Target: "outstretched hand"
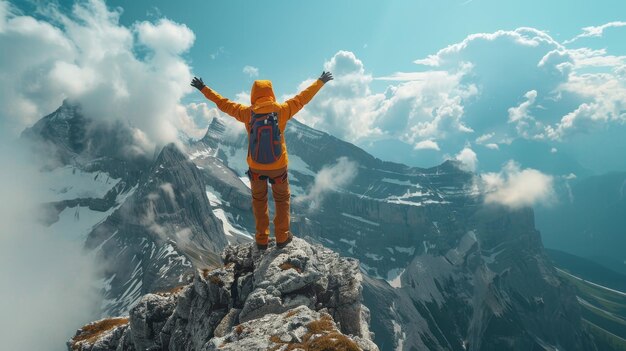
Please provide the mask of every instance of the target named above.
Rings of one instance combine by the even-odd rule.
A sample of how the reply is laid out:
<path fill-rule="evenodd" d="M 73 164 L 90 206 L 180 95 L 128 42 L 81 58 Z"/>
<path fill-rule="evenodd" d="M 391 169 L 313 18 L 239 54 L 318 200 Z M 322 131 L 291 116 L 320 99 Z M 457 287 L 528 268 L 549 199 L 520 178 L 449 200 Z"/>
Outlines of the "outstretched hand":
<path fill-rule="evenodd" d="M 329 72 L 323 71 L 323 72 L 319 79 L 324 83 L 329 82 L 327 81 L 333 80 L 333 77 L 331 72 Z"/>
<path fill-rule="evenodd" d="M 201 90 L 203 89 L 205 85 L 203 82 L 202 78 L 199 78 L 195 77 L 192 79 L 191 86 L 192 86 L 199 90 Z"/>

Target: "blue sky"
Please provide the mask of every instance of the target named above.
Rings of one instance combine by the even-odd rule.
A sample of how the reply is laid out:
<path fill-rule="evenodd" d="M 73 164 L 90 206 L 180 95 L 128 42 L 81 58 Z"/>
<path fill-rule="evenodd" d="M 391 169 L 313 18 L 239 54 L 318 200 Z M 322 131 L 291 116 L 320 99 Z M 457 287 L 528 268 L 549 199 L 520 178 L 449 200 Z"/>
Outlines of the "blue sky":
<path fill-rule="evenodd" d="M 469 34 L 527 27 L 532 27 L 547 31 L 557 40 L 566 40 L 578 35 L 583 27 L 626 19 L 626 4 L 622 1 L 529 1 L 471 0 L 416 1 L 406 0 L 389 2 L 367 0 L 356 3 L 349 1 L 272 1 L 268 2 L 246 1 L 187 1 L 182 5 L 169 1 L 108 1 L 110 5 L 125 8 L 121 20 L 129 26 L 133 21 L 150 19 L 159 14 L 190 27 L 196 35 L 196 42 L 190 51 L 194 72 L 204 76 L 231 96 L 249 85 L 241 69 L 246 65 L 258 67 L 262 77 L 274 80 L 284 93 L 288 93 L 305 78 L 315 75 L 325 61 L 341 49 L 353 52 L 374 76 L 384 76 L 399 71 L 415 70 L 414 60 L 431 54 L 448 45 L 461 41 Z M 615 50 L 616 54 L 626 54 L 626 42 L 617 35 L 591 45 Z M 221 53 L 215 60 L 209 58 L 216 53 Z"/>
<path fill-rule="evenodd" d="M 500 172 L 510 160 L 557 177 L 582 176 L 626 169 L 626 127 L 626 58 L 626 4 L 622 1 L 527 1 L 523 2 L 471 0 L 419 1 L 316 1 L 312 2 L 200 1 L 93 1 L 60 2 L 57 9 L 41 2 L 1 2 L 5 12 L 0 34 L 1 45 L 14 47 L 13 57 L 0 61 L 2 69 L 13 73 L 2 78 L 5 100 L 19 102 L 1 112 L 6 130 L 19 130 L 55 108 L 65 96 L 79 100 L 97 115 L 124 115 L 138 130 L 140 148 L 167 141 L 175 128 L 196 136 L 213 116 L 224 117 L 184 83 L 195 74 L 225 96 L 245 102 L 253 79 L 272 79 L 278 97 L 291 96 L 326 69 L 333 70 L 336 77 L 297 118 L 310 125 L 360 146 L 380 158 L 424 167 L 433 166 L 448 158 L 459 158 L 473 171 Z M 53 28 L 54 38 L 25 29 L 23 18 L 30 18 L 43 28 Z M 15 79 L 33 83 L 25 92 L 14 86 Z M 109 95 L 117 109 L 102 103 Z M 110 80 L 102 71 L 115 67 Z M 22 60 L 18 56 L 43 58 Z M 116 48 L 102 54 L 102 48 Z"/>
<path fill-rule="evenodd" d="M 365 0 L 357 3 L 350 1 L 219 1 L 186 1 L 182 4 L 165 0 L 155 1 L 117 1 L 106 1 L 111 6 L 124 8 L 120 21 L 129 26 L 136 21 L 151 20 L 163 16 L 188 26 L 196 34 L 196 42 L 189 52 L 194 72 L 202 76 L 226 95 L 232 96 L 250 85 L 250 79 L 241 71 L 244 66 L 249 65 L 259 68 L 260 77 L 274 80 L 279 93 L 290 93 L 303 80 L 318 73 L 323 63 L 341 49 L 353 52 L 374 76 L 384 76 L 400 71 L 416 70 L 414 60 L 431 54 L 448 45 L 461 41 L 469 34 L 527 27 L 532 27 L 547 31 L 557 40 L 567 40 L 579 34 L 584 27 L 626 19 L 626 4 L 622 1 L 503 1 L 499 0 L 385 1 Z M 616 54 L 626 54 L 626 41 L 616 35 L 591 45 L 598 48 L 608 48 Z"/>

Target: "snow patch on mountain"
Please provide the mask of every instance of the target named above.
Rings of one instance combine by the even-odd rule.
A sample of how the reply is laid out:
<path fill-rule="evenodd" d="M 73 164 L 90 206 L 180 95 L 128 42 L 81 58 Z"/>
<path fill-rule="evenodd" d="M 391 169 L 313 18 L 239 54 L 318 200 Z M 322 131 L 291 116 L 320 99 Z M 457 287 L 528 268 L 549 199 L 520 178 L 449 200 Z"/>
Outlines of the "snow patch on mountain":
<path fill-rule="evenodd" d="M 353 215 L 343 212 L 342 211 L 341 215 L 370 225 L 375 226 L 380 226 L 380 223 L 375 222 L 371 221 L 359 216 Z"/>
<path fill-rule="evenodd" d="M 237 174 L 241 176 L 245 175 L 247 170 L 249 169 L 249 165 L 247 163 L 247 149 L 232 146 L 228 146 L 225 150 L 228 159 L 224 161 L 227 165 L 227 166 L 237 172 Z"/>
<path fill-rule="evenodd" d="M 250 178 L 249 180 L 248 176 L 243 176 L 238 178 L 245 184 L 247 188 L 251 189 Z"/>
<path fill-rule="evenodd" d="M 411 256 L 413 256 L 415 252 L 415 247 L 403 247 L 395 246 L 393 249 L 398 252 L 407 254 Z"/>
<path fill-rule="evenodd" d="M 402 287 L 401 280 L 402 275 L 406 269 L 402 268 L 395 268 L 388 271 L 386 280 L 392 287 L 396 288 L 400 288 Z"/>
<path fill-rule="evenodd" d="M 406 333 L 402 331 L 402 327 L 401 326 L 396 320 L 392 319 L 391 321 L 393 326 L 393 331 L 397 339 L 397 345 L 395 349 L 397 351 L 403 351 L 404 349 L 404 342 L 406 339 Z"/>
<path fill-rule="evenodd" d="M 83 242 L 94 227 L 106 219 L 115 211 L 116 207 L 110 209 L 104 212 L 96 211 L 83 206 L 78 206 L 65 208 L 59 215 L 59 220 L 48 227 L 48 234 L 52 236 L 64 237 L 62 238 Z"/>
<path fill-rule="evenodd" d="M 48 235 L 61 237 L 72 240 L 76 240 L 80 242 L 84 242 L 90 232 L 99 224 L 105 220 L 116 210 L 123 204 L 125 200 L 135 192 L 138 186 L 134 186 L 133 188 L 123 193 L 119 194 L 116 200 L 117 204 L 105 211 L 99 211 L 93 210 L 86 206 L 65 207 L 58 215 L 57 221 L 48 226 Z"/>
<path fill-rule="evenodd" d="M 86 172 L 73 166 L 69 166 L 59 167 L 47 172 L 41 172 L 42 183 L 41 202 L 48 202 L 59 201 L 80 198 L 103 198 L 121 179 L 110 177 L 106 172 Z"/>
<path fill-rule="evenodd" d="M 407 186 L 411 186 L 419 188 L 421 188 L 421 185 L 417 184 L 414 184 L 407 180 L 400 180 L 392 178 L 383 178 L 381 181 L 383 182 L 400 185 Z"/>
<path fill-rule="evenodd" d="M 212 187 L 207 185 L 206 187 L 206 193 L 212 208 L 213 213 L 221 222 L 225 233 L 229 242 L 236 243 L 235 236 L 243 237 L 251 240 L 253 237 L 247 230 L 238 224 L 233 215 L 225 210 L 224 207 L 228 207 L 231 205 L 222 199 L 221 194 Z"/>
<path fill-rule="evenodd" d="M 288 167 L 290 171 L 292 170 L 307 175 L 314 177 L 316 176 L 316 174 L 304 160 L 298 156 L 290 153 L 288 157 L 289 159 L 289 165 Z"/>

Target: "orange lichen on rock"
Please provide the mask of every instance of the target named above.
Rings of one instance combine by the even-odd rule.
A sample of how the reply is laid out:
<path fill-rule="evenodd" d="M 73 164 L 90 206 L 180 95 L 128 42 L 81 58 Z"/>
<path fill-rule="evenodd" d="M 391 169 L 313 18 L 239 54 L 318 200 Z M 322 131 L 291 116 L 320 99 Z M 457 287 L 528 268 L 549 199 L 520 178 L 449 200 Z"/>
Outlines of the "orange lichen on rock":
<path fill-rule="evenodd" d="M 288 262 L 284 262 L 278 266 L 282 270 L 294 269 L 295 270 L 299 273 L 302 273 L 302 269 L 298 267 L 297 267 L 292 264 Z"/>
<path fill-rule="evenodd" d="M 126 324 L 128 324 L 129 320 L 128 318 L 109 318 L 92 323 L 84 326 L 80 329 L 79 333 L 71 339 L 72 349 L 75 350 L 79 350 L 80 345 L 83 343 L 92 343 L 96 341 L 103 333 L 113 329 L 114 328 Z"/>
<path fill-rule="evenodd" d="M 181 286 L 176 286 L 170 289 L 162 291 L 156 292 L 157 295 L 163 296 L 165 297 L 169 295 L 174 295 L 179 293 L 188 285 L 179 285 Z"/>
<path fill-rule="evenodd" d="M 301 349 L 307 351 L 358 351 L 362 350 L 354 341 L 337 331 L 330 315 L 325 314 L 318 320 L 314 320 L 307 325 L 308 333 L 303 336 L 302 342 L 294 343 L 283 342 L 278 335 L 272 335 L 269 340 L 277 345 L 269 350 L 277 350 L 286 345 L 285 351 L 292 351 L 297 349 Z"/>
<path fill-rule="evenodd" d="M 221 287 L 224 286 L 224 282 L 221 280 L 219 276 L 215 275 L 214 275 L 209 278 L 209 280 L 210 282 Z"/>

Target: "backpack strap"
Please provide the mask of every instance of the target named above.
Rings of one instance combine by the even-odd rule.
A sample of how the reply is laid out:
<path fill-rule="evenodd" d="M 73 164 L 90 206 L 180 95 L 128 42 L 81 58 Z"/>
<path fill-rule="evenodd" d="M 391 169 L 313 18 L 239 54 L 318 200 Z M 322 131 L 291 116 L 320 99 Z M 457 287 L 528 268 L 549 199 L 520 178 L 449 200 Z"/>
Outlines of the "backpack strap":
<path fill-rule="evenodd" d="M 288 175 L 286 170 L 284 173 L 273 178 L 269 178 L 269 182 L 272 184 L 282 184 L 287 182 Z"/>
<path fill-rule="evenodd" d="M 277 176 L 272 178 L 252 171 L 253 170 L 247 169 L 246 173 L 251 181 L 265 180 L 268 179 L 270 184 L 282 184 L 287 182 L 288 176 L 288 171 L 283 172 L 283 173 Z"/>
<path fill-rule="evenodd" d="M 248 169 L 246 172 L 247 175 L 251 182 L 252 181 L 265 180 L 269 178 L 270 177 L 268 177 L 252 171 L 253 170 Z"/>
<path fill-rule="evenodd" d="M 251 111 L 251 118 L 250 123 L 252 124 L 257 119 L 265 119 L 274 118 L 277 122 L 277 114 L 276 112 L 264 113 L 256 113 L 253 111 Z"/>

